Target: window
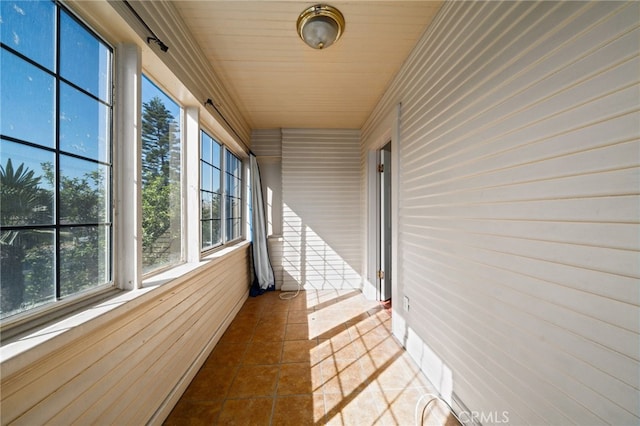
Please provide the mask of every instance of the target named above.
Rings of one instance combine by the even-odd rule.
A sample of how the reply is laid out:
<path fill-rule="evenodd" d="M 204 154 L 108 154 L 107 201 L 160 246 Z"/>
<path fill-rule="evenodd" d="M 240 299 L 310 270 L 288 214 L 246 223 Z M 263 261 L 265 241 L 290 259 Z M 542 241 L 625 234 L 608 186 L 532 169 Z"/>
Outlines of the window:
<path fill-rule="evenodd" d="M 204 131 L 201 131 L 200 178 L 201 230 L 201 249 L 205 251 L 227 242 L 240 238 L 242 234 L 242 164 L 239 158 L 233 154 Z"/>
<path fill-rule="evenodd" d="M 142 77 L 142 190 L 143 274 L 173 265 L 181 261 L 182 257 L 181 206 L 181 137 L 180 126 L 181 110 L 178 104 L 171 99 L 145 76 Z"/>
<path fill-rule="evenodd" d="M 112 91 L 112 49 L 64 8 L 53 2 L 2 1 L 0 103 L 0 210 L 1 290 L 0 317 L 5 318 L 70 296 L 110 285 L 112 278 L 111 143 Z"/>
<path fill-rule="evenodd" d="M 221 226 L 222 222 L 222 212 L 221 205 L 222 201 L 221 186 L 221 153 L 222 149 L 221 145 L 205 132 L 201 130 L 201 138 L 200 173 L 201 178 L 200 191 L 201 217 L 201 248 L 205 250 L 221 244 L 222 240 Z"/>
<path fill-rule="evenodd" d="M 241 161 L 227 149 L 226 153 L 225 170 L 225 184 L 226 188 L 225 195 L 225 213 L 226 224 L 225 231 L 226 241 L 231 241 L 241 237 L 242 229 L 242 172 Z"/>

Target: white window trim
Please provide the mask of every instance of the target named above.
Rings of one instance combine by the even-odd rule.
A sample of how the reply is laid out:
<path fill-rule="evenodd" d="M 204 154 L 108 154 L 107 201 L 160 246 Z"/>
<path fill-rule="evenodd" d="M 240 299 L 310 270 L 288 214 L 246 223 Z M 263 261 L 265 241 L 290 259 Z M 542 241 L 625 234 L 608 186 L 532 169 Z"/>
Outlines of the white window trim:
<path fill-rule="evenodd" d="M 142 61 L 141 50 L 137 45 L 129 43 L 121 43 L 116 46 L 116 102 L 114 106 L 117 115 L 114 146 L 114 165 L 115 171 L 114 195 L 115 201 L 114 224 L 116 228 L 114 248 L 114 281 L 117 287 L 124 290 L 132 290 L 140 288 L 142 284 L 142 231 L 141 174 L 141 89 Z M 126 259 L 126 262 L 118 259 Z"/>
<path fill-rule="evenodd" d="M 186 107 L 184 112 L 185 120 L 184 126 L 186 143 L 184 145 L 184 161 L 185 169 L 183 183 L 183 194 L 185 194 L 185 199 L 183 208 L 185 223 L 183 232 L 186 238 L 185 249 L 185 259 L 187 263 L 199 262 L 201 257 L 200 206 L 200 124 L 199 120 L 200 116 L 199 108 L 195 107 Z"/>

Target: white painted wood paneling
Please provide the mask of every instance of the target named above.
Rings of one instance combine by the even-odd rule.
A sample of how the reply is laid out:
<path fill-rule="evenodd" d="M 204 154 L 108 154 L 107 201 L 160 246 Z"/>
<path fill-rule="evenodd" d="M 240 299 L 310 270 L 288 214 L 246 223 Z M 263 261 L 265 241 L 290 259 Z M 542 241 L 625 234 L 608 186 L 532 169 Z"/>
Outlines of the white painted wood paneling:
<path fill-rule="evenodd" d="M 637 424 L 640 420 L 640 254 L 640 149 L 639 134 L 640 4 L 636 2 L 507 2 L 447 3 L 406 62 L 363 128 L 362 165 L 375 144 L 381 121 L 401 102 L 399 224 L 398 238 L 400 295 L 411 298 L 409 313 L 394 303 L 403 329 L 393 327 L 426 372 L 451 371 L 454 399 L 486 417 L 482 424 L 497 423 L 495 415 L 507 412 L 512 424 Z"/>
<path fill-rule="evenodd" d="M 251 136 L 252 150 L 256 157 L 281 157 L 282 153 L 282 133 L 280 129 L 258 129 L 253 131 Z"/>
<path fill-rule="evenodd" d="M 306 289 L 361 289 L 361 238 L 363 213 L 360 207 L 361 188 L 360 177 L 360 132 L 356 130 L 283 129 L 282 134 L 283 245 L 283 290 L 295 290 L 299 284 Z"/>
<path fill-rule="evenodd" d="M 223 118 L 211 107 L 205 108 L 232 137 L 242 151 L 249 150 L 251 128 L 237 106 L 237 100 L 221 82 L 219 73 L 211 65 L 206 58 L 202 46 L 198 45 L 178 11 L 174 3 L 165 1 L 159 2 L 131 1 L 130 3 L 144 21 L 169 48 L 168 52 L 162 52 L 152 43 L 152 47 L 156 50 L 160 60 L 166 64 L 180 81 L 203 105 L 207 99 L 211 99 L 222 114 Z M 144 40 L 151 35 L 140 23 L 122 1 L 109 1 L 110 4 Z M 228 140 L 223 141 L 229 145 Z"/>
<path fill-rule="evenodd" d="M 275 284 L 277 290 L 281 289 L 283 284 L 283 240 L 282 236 L 268 236 L 268 244 L 269 256 L 272 266 L 274 274 Z"/>
<path fill-rule="evenodd" d="M 95 327 L 88 323 L 81 329 L 72 330 L 76 338 L 65 344 L 37 348 L 2 363 L 2 424 L 32 425 L 37 424 L 141 424 L 161 422 L 167 415 L 247 297 L 249 284 L 248 247 L 245 243 L 243 247 L 210 262 L 184 277 L 179 283 L 169 283 L 145 295 L 146 300 L 132 308 L 127 304 L 110 312 L 110 319 Z M 20 357 L 26 357 L 31 362 L 23 363 Z"/>

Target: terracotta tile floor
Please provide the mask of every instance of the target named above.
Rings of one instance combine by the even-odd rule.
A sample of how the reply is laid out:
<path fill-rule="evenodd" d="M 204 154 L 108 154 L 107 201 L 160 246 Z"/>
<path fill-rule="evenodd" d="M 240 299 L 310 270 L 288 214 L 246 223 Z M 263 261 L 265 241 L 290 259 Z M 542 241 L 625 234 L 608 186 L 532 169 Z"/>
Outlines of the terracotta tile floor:
<path fill-rule="evenodd" d="M 424 394 L 436 392 L 406 352 L 391 335 L 391 313 L 377 302 L 367 301 L 358 291 L 302 291 L 294 300 L 279 299 L 280 292 L 271 292 L 247 300 L 166 421 L 166 425 L 391 425 L 415 425 L 416 405 Z M 434 409 L 425 415 L 423 425 L 457 425 L 451 416 L 446 417 L 444 408 L 434 404 Z"/>

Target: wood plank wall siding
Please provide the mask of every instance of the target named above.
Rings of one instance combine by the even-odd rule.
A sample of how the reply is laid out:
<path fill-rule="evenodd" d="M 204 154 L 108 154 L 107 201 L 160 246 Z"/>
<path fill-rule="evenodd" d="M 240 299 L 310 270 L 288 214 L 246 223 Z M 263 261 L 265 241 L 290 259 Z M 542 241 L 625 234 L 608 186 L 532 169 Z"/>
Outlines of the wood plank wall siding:
<path fill-rule="evenodd" d="M 409 312 L 394 304 L 405 321 L 405 329 L 396 331 L 426 372 L 451 371 L 453 396 L 472 410 L 486 414 L 507 412 L 511 424 L 631 425 L 640 423 L 639 256 L 639 138 L 640 2 L 448 2 L 416 47 L 363 128 L 362 164 L 370 149 L 378 147 L 379 122 L 401 104 L 399 150 L 399 280 L 411 302 Z M 421 344 L 406 341 L 413 334 Z"/>
<path fill-rule="evenodd" d="M 360 174 L 360 132 L 355 130 L 282 129 L 283 258 L 283 290 L 295 290 L 299 284 L 306 289 L 360 289 L 362 285 L 360 274 L 361 262 L 361 221 L 364 216 L 360 206 L 361 189 Z"/>
<path fill-rule="evenodd" d="M 226 144 L 237 142 L 238 137 L 243 142 L 235 147 L 245 151 L 248 147 L 244 145 L 250 143 L 251 128 L 239 109 L 234 98 L 222 84 L 220 77 L 207 60 L 202 50 L 188 30 L 180 14 L 172 2 L 164 1 L 137 1 L 132 3 L 136 11 L 159 38 L 169 44 L 169 50 L 158 55 L 159 59 L 166 65 L 182 84 L 203 104 L 207 99 L 211 99 L 224 116 L 224 121 L 212 107 L 207 107 L 207 111 L 215 117 L 218 123 L 230 134 L 234 141 L 224 140 Z M 149 36 L 148 32 L 122 1 L 110 1 L 109 4 L 137 33 L 144 41 Z M 79 8 L 82 9 L 82 0 L 74 0 L 74 3 L 80 3 Z"/>
<path fill-rule="evenodd" d="M 258 158 L 270 157 L 271 158 L 282 158 L 282 133 L 281 129 L 260 129 L 252 131 L 251 140 L 252 151 L 256 156 Z"/>
<path fill-rule="evenodd" d="M 236 250 L 193 271 L 177 284 L 170 283 L 149 292 L 144 302 L 128 309 L 126 304 L 98 320 L 99 326 L 88 323 L 73 331 L 75 338 L 64 345 L 57 345 L 52 341 L 19 356 L 29 358 L 26 364 L 19 359 L 10 359 L 2 365 L 1 423 L 21 425 L 54 424 L 110 424 L 137 425 L 162 422 L 186 387 L 247 297 L 249 284 L 248 243 Z"/>

